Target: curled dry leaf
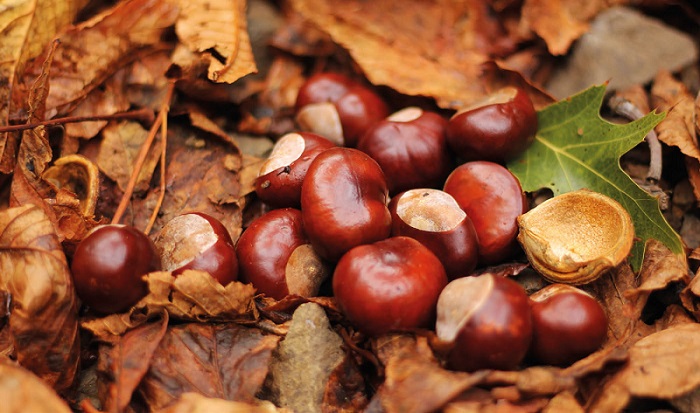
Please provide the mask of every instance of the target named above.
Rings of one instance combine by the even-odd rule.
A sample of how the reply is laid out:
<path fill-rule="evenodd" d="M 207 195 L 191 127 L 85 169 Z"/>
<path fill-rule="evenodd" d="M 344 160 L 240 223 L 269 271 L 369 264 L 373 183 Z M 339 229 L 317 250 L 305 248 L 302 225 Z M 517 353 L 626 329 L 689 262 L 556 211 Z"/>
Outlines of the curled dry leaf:
<path fill-rule="evenodd" d="M 629 363 L 605 385 L 598 399 L 594 401 L 590 411 L 603 412 L 620 412 L 629 402 L 632 397 L 649 398 L 666 400 L 684 395 L 700 387 L 700 354 L 697 350 L 697 343 L 700 338 L 700 326 L 696 323 L 686 323 L 670 327 L 641 339 L 629 349 Z"/>
<path fill-rule="evenodd" d="M 191 270 L 187 270 L 176 277 L 168 272 L 154 272 L 144 276 L 148 285 L 149 293 L 127 313 L 110 315 L 102 318 L 86 320 L 80 325 L 85 329 L 90 331 L 97 337 L 109 341 L 110 336 L 118 335 L 145 322 L 150 317 L 164 308 L 172 318 L 183 320 L 197 320 L 201 321 L 213 319 L 226 320 L 236 320 L 246 317 L 252 309 L 255 290 L 252 285 L 238 282 L 231 282 L 225 288 L 206 272 Z"/>
<path fill-rule="evenodd" d="M 20 413 L 24 412 L 41 413 L 70 413 L 72 411 L 65 401 L 59 397 L 53 389 L 47 385 L 47 383 L 29 371 L 7 360 L 0 361 L 0 400 L 2 400 L 2 410 L 6 413 Z"/>
<path fill-rule="evenodd" d="M 12 298 L 8 327 L 14 347 L 14 355 L 22 366 L 32 371 L 59 391 L 67 389 L 72 383 L 78 366 L 79 350 L 77 311 L 77 300 L 65 256 L 51 222 L 41 209 L 32 204 L 0 211 L 0 290 L 8 292 Z"/>
<path fill-rule="evenodd" d="M 199 1 L 179 0 L 180 12 L 175 28 L 177 34 L 181 41 L 193 51 L 206 52 L 205 58 L 208 62 L 208 78 L 215 82 L 232 83 L 240 78 L 257 70 L 247 29 L 246 0 L 220 1 Z"/>
<path fill-rule="evenodd" d="M 631 217 L 624 207 L 610 197 L 588 190 L 578 190 L 553 197 L 517 218 L 520 231 L 517 239 L 523 247 L 530 262 L 534 268 L 550 281 L 578 285 L 591 282 L 608 270 L 618 265 L 625 260 L 631 249 L 634 239 L 634 229 Z"/>
<path fill-rule="evenodd" d="M 694 119 L 695 107 L 695 99 L 683 83 L 675 79 L 671 73 L 666 70 L 662 70 L 657 75 L 652 86 L 651 95 L 652 105 L 662 111 L 668 111 L 667 116 L 656 127 L 659 140 L 671 146 L 676 146 L 686 155 L 696 159 L 700 159 L 700 150 L 697 139 Z"/>
<path fill-rule="evenodd" d="M 253 403 L 268 373 L 268 367 L 272 352 L 276 347 L 280 337 L 262 334 L 259 330 L 244 327 L 234 324 L 205 324 L 195 323 L 169 327 L 152 358 L 150 369 L 141 384 L 140 391 L 144 401 L 150 410 L 162 409 L 175 401 L 186 393 L 195 392 L 205 396 L 249 403 Z"/>
<path fill-rule="evenodd" d="M 658 241 L 654 240 L 650 240 L 647 245 L 645 256 L 639 276 L 639 287 L 625 291 L 624 295 L 632 300 L 638 296 L 644 296 L 645 302 L 650 293 L 663 289 L 674 283 L 679 282 L 684 285 L 688 284 L 690 277 L 690 272 L 687 262 L 671 252 L 667 247 Z"/>

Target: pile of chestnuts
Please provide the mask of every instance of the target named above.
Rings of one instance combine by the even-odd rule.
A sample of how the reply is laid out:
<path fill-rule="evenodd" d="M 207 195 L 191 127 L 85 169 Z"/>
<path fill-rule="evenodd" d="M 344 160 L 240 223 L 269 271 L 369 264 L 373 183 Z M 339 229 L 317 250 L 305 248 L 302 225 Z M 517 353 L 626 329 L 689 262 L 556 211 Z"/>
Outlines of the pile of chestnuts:
<path fill-rule="evenodd" d="M 520 154 L 533 142 L 537 129 L 537 113 L 525 90 L 507 86 L 477 105 L 461 110 L 449 117 L 417 107 L 407 107 L 392 113 L 380 95 L 367 85 L 336 73 L 322 73 L 311 76 L 299 91 L 295 109 L 299 130 L 279 138 L 255 181 L 255 193 L 270 209 L 251 223 L 235 244 L 221 223 L 203 214 L 193 213 L 177 217 L 160 231 L 153 241 L 129 227 L 109 226 L 97 228 L 77 247 L 72 268 L 78 295 L 92 308 L 105 313 L 123 311 L 143 296 L 142 274 L 159 269 L 178 273 L 186 269 L 204 269 L 223 284 L 236 280 L 253 284 L 259 293 L 279 300 L 288 295 L 315 296 L 327 281 L 339 307 L 353 326 L 369 336 L 421 328 L 433 329 L 448 350 L 445 356 L 447 366 L 458 370 L 515 369 L 528 357 L 542 364 L 567 365 L 597 350 L 607 338 L 607 319 L 604 309 L 594 298 L 575 286 L 552 284 L 530 297 L 516 280 L 476 270 L 505 262 L 519 255 L 517 218 L 528 211 L 528 201 L 517 179 L 502 165 Z"/>

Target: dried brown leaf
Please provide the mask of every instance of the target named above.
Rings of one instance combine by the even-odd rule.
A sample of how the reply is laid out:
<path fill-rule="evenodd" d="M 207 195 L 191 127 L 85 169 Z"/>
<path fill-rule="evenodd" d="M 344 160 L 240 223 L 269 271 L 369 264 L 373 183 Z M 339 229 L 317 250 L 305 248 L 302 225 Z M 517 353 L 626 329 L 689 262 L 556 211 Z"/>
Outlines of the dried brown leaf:
<path fill-rule="evenodd" d="M 52 65 L 51 88 L 46 104 L 48 113 L 66 112 L 71 109 L 90 92 L 127 63 L 137 59 L 142 49 L 158 44 L 164 31 L 174 24 L 179 10 L 173 3 L 163 0 L 126 0 L 80 24 L 69 28 L 60 37 L 61 45 L 57 52 Z"/>
<path fill-rule="evenodd" d="M 9 125 L 9 118 L 24 107 L 24 92 L 16 90 L 15 86 L 22 77 L 26 63 L 31 59 L 39 55 L 52 38 L 65 26 L 72 22 L 81 8 L 86 4 L 87 0 L 73 0 L 69 1 L 52 1 L 44 2 L 40 5 L 32 1 L 13 2 L 10 6 L 0 9 L 0 32 L 3 40 L 0 44 L 0 82 L 3 86 L 0 90 L 0 125 Z M 0 172 L 5 173 L 11 172 L 15 164 L 15 158 L 18 142 L 18 135 L 13 133 L 3 133 L 0 139 Z"/>
<path fill-rule="evenodd" d="M 210 398 L 197 393 L 184 393 L 177 401 L 167 407 L 155 412 L 158 413 L 209 413 L 213 412 L 222 413 L 293 413 L 286 409 L 279 409 L 271 403 L 265 401 L 257 402 L 253 404 L 226 400 L 218 398 Z"/>
<path fill-rule="evenodd" d="M 142 127 L 140 123 L 132 121 L 123 121 L 109 124 L 102 132 L 103 138 L 96 161 L 97 165 L 108 177 L 117 182 L 120 190 L 125 191 L 133 171 L 142 146 L 147 139 L 149 132 Z M 162 141 L 156 138 L 143 164 L 136 181 L 135 192 L 142 193 L 148 190 L 155 168 L 159 164 Z"/>
<path fill-rule="evenodd" d="M 128 312 L 123 314 L 115 314 L 104 317 L 82 321 L 82 327 L 91 332 L 97 337 L 110 342 L 110 337 L 123 334 L 127 330 L 138 326 L 164 309 L 168 312 L 170 317 L 175 319 L 204 321 L 212 319 L 223 320 L 235 320 L 244 318 L 252 309 L 255 290 L 252 285 L 233 282 L 224 287 L 206 272 L 191 270 L 187 270 L 176 277 L 167 272 L 154 272 L 145 276 L 150 292 Z"/>
<path fill-rule="evenodd" d="M 523 4 L 521 25 L 528 27 L 544 39 L 551 54 L 556 55 L 562 55 L 566 53 L 573 42 L 588 31 L 589 21 L 598 13 L 613 5 L 629 3 L 629 0 L 601 0 L 581 2 L 560 0 L 526 0 Z"/>
<path fill-rule="evenodd" d="M 363 7 L 364 2 L 357 0 L 338 3 L 328 0 L 295 0 L 291 2 L 295 10 L 331 36 L 333 40 L 347 50 L 373 84 L 386 85 L 404 94 L 434 97 L 443 108 L 460 108 L 483 98 L 492 87 L 493 72 L 502 71 L 497 65 L 483 65 L 490 62 L 490 52 L 506 39 L 498 28 L 494 15 L 487 13 L 483 2 L 472 1 L 462 2 L 435 1 L 431 2 L 415 0 L 399 3 L 388 1 L 374 1 L 371 7 Z"/>
<path fill-rule="evenodd" d="M 579 403 L 571 392 L 565 391 L 554 396 L 542 411 L 542 413 L 584 413 L 584 409 Z"/>
<path fill-rule="evenodd" d="M 645 255 L 639 275 L 640 287 L 629 289 L 623 293 L 632 301 L 640 299 L 646 300 L 653 291 L 661 290 L 667 287 L 671 284 L 680 282 L 684 285 L 690 281 L 688 265 L 686 261 L 670 251 L 665 245 L 656 240 L 650 240 L 646 246 Z"/>
<path fill-rule="evenodd" d="M 153 229 L 156 234 L 164 224 L 176 216 L 188 212 L 196 211 L 206 213 L 220 220 L 228 230 L 235 241 L 242 231 L 242 209 L 244 204 L 240 203 L 240 193 L 239 170 L 242 166 L 241 155 L 237 148 L 212 137 L 208 132 L 179 125 L 169 125 L 168 130 L 167 148 L 166 191 L 163 203 Z M 125 222 L 130 222 L 138 228 L 144 228 L 149 220 L 156 201 L 160 195 L 159 191 L 151 190 L 144 199 L 134 197 L 130 211 L 133 217 L 125 216 Z"/>
<path fill-rule="evenodd" d="M 8 327 L 14 347 L 14 354 L 19 363 L 36 374 L 59 391 L 67 389 L 71 385 L 78 366 L 79 349 L 77 311 L 77 301 L 65 255 L 51 222 L 41 209 L 32 204 L 0 211 L 0 290 L 8 292 L 13 297 Z"/>
<path fill-rule="evenodd" d="M 123 412 L 129 404 L 135 390 L 148 370 L 152 356 L 165 334 L 168 323 L 168 314 L 164 311 L 156 321 L 147 323 L 127 332 L 123 335 L 115 338 L 111 343 L 101 345 L 99 351 L 98 371 L 103 378 L 109 378 L 99 383 L 103 410 L 109 412 Z"/>
<path fill-rule="evenodd" d="M 0 363 L 0 399 L 3 402 L 2 411 L 6 413 L 22 413 L 26 412 L 39 413 L 69 413 L 73 411 L 70 408 L 46 382 L 22 367 L 7 360 L 2 360 Z"/>
<path fill-rule="evenodd" d="M 194 392 L 207 396 L 248 403 L 253 403 L 256 395 L 260 390 L 268 371 L 268 363 L 280 337 L 261 334 L 260 330 L 247 328 L 234 324 L 185 324 L 170 327 L 152 358 L 151 367 L 141 385 L 140 390 L 144 400 L 150 410 L 161 409 L 176 401 L 184 393 Z"/>
<path fill-rule="evenodd" d="M 385 380 L 369 404 L 367 412 L 431 412 L 439 409 L 455 398 L 461 393 L 481 383 L 487 375 L 488 371 L 481 371 L 473 373 L 456 372 L 443 369 L 434 358 L 428 357 L 420 350 L 414 351 L 404 348 L 388 360 Z"/>
<path fill-rule="evenodd" d="M 700 325 L 696 323 L 684 323 L 655 333 L 636 342 L 629 350 L 630 362 L 606 384 L 601 396 L 593 405 L 591 411 L 611 412 L 619 411 L 626 406 L 631 397 L 643 397 L 659 399 L 669 399 L 681 396 L 700 387 L 700 354 L 697 350 L 697 343 L 700 338 Z"/>
<path fill-rule="evenodd" d="M 181 42 L 188 46 L 192 51 L 205 52 L 205 58 L 208 62 L 208 78 L 214 82 L 225 83 L 231 83 L 246 75 L 257 71 L 247 30 L 246 5 L 246 0 L 191 1 L 187 0 L 178 0 L 181 12 L 175 26 L 176 32 Z"/>
<path fill-rule="evenodd" d="M 661 111 L 668 111 L 667 115 L 656 127 L 659 140 L 669 145 L 677 147 L 685 154 L 696 159 L 700 159 L 700 149 L 698 145 L 694 120 L 695 106 L 695 100 L 683 83 L 675 79 L 671 73 L 666 70 L 662 70 L 657 75 L 653 83 L 651 93 L 652 106 Z"/>

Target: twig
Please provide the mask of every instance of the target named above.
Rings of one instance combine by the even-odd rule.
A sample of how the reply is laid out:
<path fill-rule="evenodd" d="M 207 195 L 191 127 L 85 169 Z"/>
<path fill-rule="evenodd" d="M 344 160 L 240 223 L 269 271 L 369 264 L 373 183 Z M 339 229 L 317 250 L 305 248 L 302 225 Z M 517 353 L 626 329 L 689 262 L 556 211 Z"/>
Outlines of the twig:
<path fill-rule="evenodd" d="M 119 205 L 111 221 L 112 225 L 120 222 L 122 217 L 125 212 L 130 201 L 139 175 L 151 147 L 161 125 L 168 114 L 169 108 L 169 103 L 172 98 L 174 90 L 174 82 L 171 82 L 167 90 L 163 105 L 149 132 L 149 134 L 141 147 L 128 183 Z"/>
<path fill-rule="evenodd" d="M 668 196 L 658 184 L 661 178 L 663 166 L 662 151 L 662 147 L 655 131 L 652 128 L 645 137 L 647 143 L 650 151 L 650 161 L 645 183 L 640 185 L 648 192 L 659 199 L 660 206 L 662 210 L 668 209 Z M 608 105 L 613 112 L 622 116 L 632 121 L 640 119 L 645 115 L 640 109 L 630 101 L 618 95 L 614 95 L 608 101 Z"/>
<path fill-rule="evenodd" d="M 164 116 L 161 125 L 161 135 L 162 139 L 161 152 L 161 157 L 160 161 L 161 165 L 160 172 L 160 193 L 157 201 L 146 228 L 144 229 L 144 233 L 148 235 L 151 231 L 154 225 L 164 200 L 166 189 L 166 159 L 167 137 L 168 125 L 167 120 L 167 116 Z M 169 112 L 170 108 L 168 99 L 161 111 Z M 174 87 L 174 82 L 170 84 Z"/>
<path fill-rule="evenodd" d="M 75 116 L 51 119 L 27 124 L 10 125 L 0 126 L 0 133 L 26 130 L 33 129 L 39 126 L 44 126 L 93 121 L 102 121 L 126 119 L 131 119 L 140 120 L 149 123 L 154 121 L 154 115 L 152 110 L 145 108 L 136 110 L 129 111 L 108 115 L 84 116 Z"/>

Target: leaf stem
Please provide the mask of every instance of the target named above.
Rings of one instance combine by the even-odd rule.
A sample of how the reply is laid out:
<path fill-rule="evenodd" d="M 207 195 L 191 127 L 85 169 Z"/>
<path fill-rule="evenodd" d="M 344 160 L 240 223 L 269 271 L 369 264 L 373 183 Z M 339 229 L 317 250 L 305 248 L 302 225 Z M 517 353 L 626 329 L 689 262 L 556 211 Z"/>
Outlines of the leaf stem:
<path fill-rule="evenodd" d="M 140 120 L 149 123 L 154 121 L 154 115 L 152 110 L 145 108 L 129 111 L 108 115 L 82 116 L 73 116 L 60 118 L 56 118 L 42 121 L 23 124 L 0 126 L 0 133 L 28 130 L 33 129 L 39 126 L 61 125 L 65 124 L 92 121 L 98 121 L 128 119 Z"/>

